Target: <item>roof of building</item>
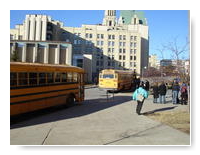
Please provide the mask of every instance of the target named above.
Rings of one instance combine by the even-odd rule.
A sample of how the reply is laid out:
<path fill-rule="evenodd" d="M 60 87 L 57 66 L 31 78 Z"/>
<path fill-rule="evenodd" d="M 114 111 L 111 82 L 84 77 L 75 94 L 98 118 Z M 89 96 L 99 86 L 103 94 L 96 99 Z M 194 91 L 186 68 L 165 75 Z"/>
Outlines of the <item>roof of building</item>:
<path fill-rule="evenodd" d="M 122 17 L 124 21 L 124 24 L 128 25 L 131 24 L 132 16 L 133 18 L 135 14 L 139 19 L 139 24 L 146 25 L 147 25 L 147 22 L 143 11 L 128 10 L 121 10 L 120 13 L 120 17 Z"/>

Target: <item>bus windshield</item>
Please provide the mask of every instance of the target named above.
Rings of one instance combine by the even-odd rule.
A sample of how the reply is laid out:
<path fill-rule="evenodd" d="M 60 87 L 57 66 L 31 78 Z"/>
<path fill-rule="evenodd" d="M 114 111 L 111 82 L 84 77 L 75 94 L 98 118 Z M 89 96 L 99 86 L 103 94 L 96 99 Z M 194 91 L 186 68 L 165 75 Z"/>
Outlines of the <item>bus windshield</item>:
<path fill-rule="evenodd" d="M 114 75 L 112 74 L 103 74 L 103 78 L 110 79 L 114 78 Z"/>

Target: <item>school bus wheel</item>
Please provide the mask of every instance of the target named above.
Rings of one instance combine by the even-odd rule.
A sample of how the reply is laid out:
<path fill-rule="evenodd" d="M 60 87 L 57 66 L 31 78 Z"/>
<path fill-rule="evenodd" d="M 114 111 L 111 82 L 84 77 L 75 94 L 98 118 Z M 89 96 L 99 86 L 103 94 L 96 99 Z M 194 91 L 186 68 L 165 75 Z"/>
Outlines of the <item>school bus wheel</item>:
<path fill-rule="evenodd" d="M 67 94 L 66 103 L 68 107 L 69 105 L 69 107 L 74 105 L 75 101 L 75 96 L 73 94 L 69 94 L 68 96 Z"/>

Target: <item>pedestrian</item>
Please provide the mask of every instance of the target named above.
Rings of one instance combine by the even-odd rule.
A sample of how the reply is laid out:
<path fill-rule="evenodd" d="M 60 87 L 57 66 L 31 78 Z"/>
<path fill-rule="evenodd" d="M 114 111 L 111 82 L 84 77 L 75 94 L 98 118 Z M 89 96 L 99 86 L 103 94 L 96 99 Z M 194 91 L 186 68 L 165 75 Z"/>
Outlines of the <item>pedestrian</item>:
<path fill-rule="evenodd" d="M 156 83 L 158 82 L 154 83 L 153 88 L 153 96 L 154 98 L 153 103 L 157 103 L 157 101 L 159 97 L 159 92 L 158 83 Z"/>
<path fill-rule="evenodd" d="M 96 76 L 94 79 L 94 84 L 97 85 L 98 85 L 98 80 Z"/>
<path fill-rule="evenodd" d="M 141 81 L 141 85 L 140 83 L 139 88 L 134 91 L 133 96 L 133 100 L 137 101 L 136 113 L 139 115 L 141 115 L 141 110 L 145 99 L 148 98 L 148 92 L 144 89 L 144 85 Z"/>
<path fill-rule="evenodd" d="M 164 80 L 159 86 L 159 93 L 160 103 L 166 104 L 165 103 L 165 97 L 167 90 L 166 86 L 164 82 Z"/>
<path fill-rule="evenodd" d="M 136 80 L 136 89 L 139 88 L 140 83 L 140 79 L 139 76 Z"/>
<path fill-rule="evenodd" d="M 187 86 L 184 81 L 183 83 L 180 90 L 181 94 L 181 104 L 183 105 L 187 105 L 188 97 L 188 93 Z"/>
<path fill-rule="evenodd" d="M 145 90 L 149 91 L 149 86 L 150 88 L 149 82 L 150 81 L 146 80 L 145 85 Z"/>
<path fill-rule="evenodd" d="M 172 86 L 172 103 L 174 104 L 178 104 L 178 99 L 179 101 L 178 97 L 178 95 L 180 88 L 180 87 L 177 81 L 175 81 Z"/>

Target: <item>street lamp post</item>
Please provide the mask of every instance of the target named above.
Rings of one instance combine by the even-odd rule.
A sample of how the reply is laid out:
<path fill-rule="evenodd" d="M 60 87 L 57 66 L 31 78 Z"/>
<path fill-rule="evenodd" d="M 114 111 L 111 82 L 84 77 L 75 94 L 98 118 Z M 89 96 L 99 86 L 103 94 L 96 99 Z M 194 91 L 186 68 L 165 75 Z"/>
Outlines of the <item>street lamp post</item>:
<path fill-rule="evenodd" d="M 144 70 L 148 67 L 144 66 L 144 68 L 142 68 L 142 80 L 143 78 Z"/>

